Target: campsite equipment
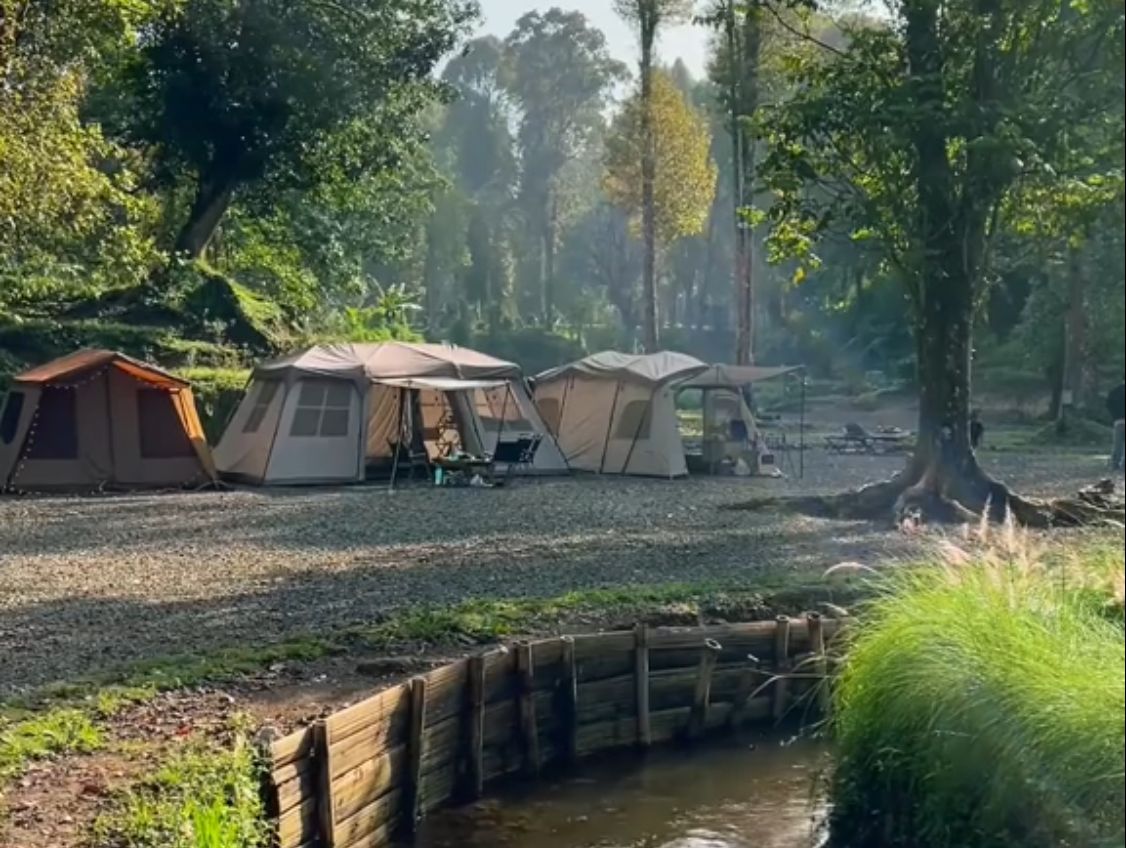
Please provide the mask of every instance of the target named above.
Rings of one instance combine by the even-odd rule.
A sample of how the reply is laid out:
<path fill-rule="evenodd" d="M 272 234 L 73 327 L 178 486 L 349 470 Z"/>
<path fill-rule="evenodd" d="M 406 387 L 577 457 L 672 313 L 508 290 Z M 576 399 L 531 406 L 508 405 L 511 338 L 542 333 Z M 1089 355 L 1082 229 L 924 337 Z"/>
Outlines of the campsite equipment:
<path fill-rule="evenodd" d="M 133 489 L 193 486 L 215 482 L 215 471 L 188 382 L 153 366 L 111 350 L 83 349 L 15 376 L 0 418 L 0 489 L 89 491 L 107 488 Z"/>
<path fill-rule="evenodd" d="M 323 344 L 256 367 L 246 393 L 214 452 L 220 473 L 232 479 L 261 484 L 300 484 L 360 482 L 369 476 L 391 476 L 392 483 L 406 467 L 411 473 L 420 468 L 428 478 L 436 460 L 460 452 L 478 457 L 493 456 L 504 442 L 547 432 L 517 365 L 465 348 L 439 344 L 390 342 L 374 344 Z M 547 439 L 523 472 L 565 473 L 568 467 L 554 441 Z"/>
<path fill-rule="evenodd" d="M 677 423 L 672 386 L 706 370 L 708 365 L 690 356 L 672 352 L 638 355 L 605 351 L 540 374 L 535 379 L 535 401 L 548 428 L 555 437 L 571 468 L 602 473 L 673 477 L 688 474 L 684 451 Z"/>
<path fill-rule="evenodd" d="M 905 431 L 893 428 L 872 433 L 858 423 L 849 422 L 845 425 L 842 434 L 825 436 L 826 447 L 830 452 L 839 454 L 850 453 L 900 453 L 906 451 L 910 446 L 912 435 Z"/>
<path fill-rule="evenodd" d="M 768 476 L 780 476 L 775 457 L 777 450 L 788 451 L 789 445 L 783 437 L 772 447 L 761 431 L 744 395 L 746 389 L 756 383 L 793 374 L 800 374 L 802 381 L 801 412 L 798 449 L 801 466 L 799 474 L 804 475 L 804 366 L 743 366 L 713 363 L 704 371 L 676 385 L 677 394 L 692 389 L 700 391 L 703 422 L 702 459 L 703 465 L 709 473 L 715 473 L 718 467 L 742 460 L 751 464 L 752 474 Z"/>

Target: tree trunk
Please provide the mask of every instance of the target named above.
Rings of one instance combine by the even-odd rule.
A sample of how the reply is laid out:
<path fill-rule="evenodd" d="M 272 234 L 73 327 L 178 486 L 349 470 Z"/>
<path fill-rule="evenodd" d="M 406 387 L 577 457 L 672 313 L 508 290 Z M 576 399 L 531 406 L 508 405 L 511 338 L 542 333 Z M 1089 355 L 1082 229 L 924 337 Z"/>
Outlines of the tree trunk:
<path fill-rule="evenodd" d="M 753 204 L 753 191 L 747 188 L 754 185 L 756 165 L 754 144 L 743 137 L 741 122 L 754 116 L 757 110 L 761 31 L 757 2 L 751 2 L 746 9 L 743 24 L 742 50 L 738 66 L 732 56 L 732 68 L 739 67 L 742 79 L 738 89 L 738 113 L 735 129 L 739 194 L 736 225 L 739 229 L 737 245 L 739 256 L 737 263 L 739 295 L 737 299 L 738 317 L 738 330 L 736 348 L 736 364 L 749 364 L 754 362 L 754 346 L 756 303 L 754 279 L 754 246 L 752 234 L 748 226 L 741 221 L 740 208 Z"/>
<path fill-rule="evenodd" d="M 644 245 L 643 268 L 643 341 L 646 352 L 655 352 L 659 346 L 657 305 L 656 254 L 656 220 L 655 197 L 656 161 L 655 138 L 652 123 L 652 52 L 656 29 L 643 23 L 641 29 L 641 56 L 640 67 L 642 110 L 641 117 L 642 149 L 642 220 Z"/>
<path fill-rule="evenodd" d="M 188 217 L 175 242 L 175 252 L 191 259 L 197 259 L 201 257 L 214 235 L 222 218 L 230 206 L 237 181 L 231 176 L 223 174 L 215 174 L 201 178 L 196 195 Z"/>
<path fill-rule="evenodd" d="M 543 236 L 542 297 L 541 301 L 543 325 L 547 328 L 551 327 L 555 309 L 554 300 L 555 284 L 556 236 L 558 221 L 558 200 L 556 192 L 549 190 Z"/>
<path fill-rule="evenodd" d="M 1083 362 L 1086 339 L 1085 284 L 1080 253 L 1078 247 L 1070 247 L 1068 258 L 1068 307 L 1065 320 L 1064 360 L 1061 397 L 1056 419 L 1057 429 L 1061 434 L 1067 429 L 1068 414 L 1073 412 L 1082 404 L 1084 363 Z"/>

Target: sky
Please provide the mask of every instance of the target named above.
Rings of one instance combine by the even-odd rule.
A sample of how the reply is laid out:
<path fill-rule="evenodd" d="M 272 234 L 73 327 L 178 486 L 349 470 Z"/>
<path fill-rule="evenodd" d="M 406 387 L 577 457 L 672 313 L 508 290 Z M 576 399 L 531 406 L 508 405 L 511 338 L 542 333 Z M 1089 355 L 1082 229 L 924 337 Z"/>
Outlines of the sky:
<path fill-rule="evenodd" d="M 590 23 L 605 33 L 611 51 L 615 57 L 635 67 L 638 53 L 635 34 L 613 11 L 611 0 L 512 0 L 479 0 L 484 21 L 480 34 L 494 34 L 502 38 L 508 34 L 519 17 L 529 11 L 545 11 L 555 5 L 567 11 L 578 11 L 585 15 Z M 688 24 L 667 29 L 659 36 L 658 55 L 663 63 L 670 64 L 678 58 L 682 58 L 694 76 L 702 77 L 705 73 L 707 34 L 704 28 Z"/>

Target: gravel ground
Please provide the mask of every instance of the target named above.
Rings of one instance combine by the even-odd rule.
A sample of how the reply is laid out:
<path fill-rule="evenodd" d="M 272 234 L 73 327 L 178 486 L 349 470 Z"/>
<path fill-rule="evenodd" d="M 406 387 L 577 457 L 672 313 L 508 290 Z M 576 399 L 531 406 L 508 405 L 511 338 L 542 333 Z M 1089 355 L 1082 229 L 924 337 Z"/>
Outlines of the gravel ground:
<path fill-rule="evenodd" d="M 890 475 L 902 460 L 882 457 L 833 457 L 811 450 L 804 481 L 721 478 L 669 481 L 593 478 L 523 480 L 499 490 L 409 488 L 391 494 L 381 487 L 72 498 L 0 499 L 0 696 L 144 658 L 242 644 L 369 621 L 388 610 L 426 603 L 450 603 L 473 597 L 558 594 L 573 589 L 647 582 L 722 580 L 753 583 L 765 568 L 821 568 L 845 559 L 867 561 L 909 555 L 915 542 L 872 524 L 717 510 L 720 505 L 778 492 L 834 490 Z M 1039 494 L 1068 493 L 1103 474 L 1099 457 L 997 454 L 986 464 L 1020 489 Z"/>

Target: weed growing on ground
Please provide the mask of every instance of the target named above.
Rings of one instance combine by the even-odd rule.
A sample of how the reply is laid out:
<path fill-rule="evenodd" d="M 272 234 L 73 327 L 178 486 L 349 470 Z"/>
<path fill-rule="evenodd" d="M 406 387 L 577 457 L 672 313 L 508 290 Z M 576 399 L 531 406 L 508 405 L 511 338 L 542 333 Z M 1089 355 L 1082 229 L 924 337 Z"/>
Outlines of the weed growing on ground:
<path fill-rule="evenodd" d="M 839 755 L 835 781 L 834 837 L 844 844 L 903 846 L 924 844 L 933 848 L 1043 848 L 1062 845 L 1123 845 L 1125 643 L 1120 619 L 1106 613 L 1121 597 L 1124 548 L 1099 545 L 1040 552 L 1011 527 L 985 547 L 951 548 L 932 567 L 902 570 L 884 579 L 879 595 L 859 611 L 865 623 L 852 642 L 836 690 L 835 728 Z"/>
<path fill-rule="evenodd" d="M 199 743 L 192 743 L 168 759 L 159 770 L 115 799 L 110 809 L 99 817 L 93 826 L 92 841 L 103 848 L 257 848 L 266 844 L 268 833 L 259 794 L 259 765 L 244 736 L 237 735 L 231 748 L 216 750 Z"/>
<path fill-rule="evenodd" d="M 16 720 L 0 718 L 0 781 L 6 780 L 22 772 L 30 762 L 62 754 L 91 752 L 100 748 L 105 743 L 102 731 L 94 724 L 86 713 L 78 709 L 59 708 L 37 715 Z"/>

